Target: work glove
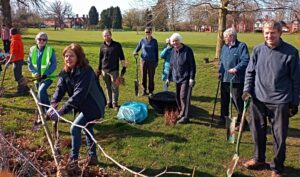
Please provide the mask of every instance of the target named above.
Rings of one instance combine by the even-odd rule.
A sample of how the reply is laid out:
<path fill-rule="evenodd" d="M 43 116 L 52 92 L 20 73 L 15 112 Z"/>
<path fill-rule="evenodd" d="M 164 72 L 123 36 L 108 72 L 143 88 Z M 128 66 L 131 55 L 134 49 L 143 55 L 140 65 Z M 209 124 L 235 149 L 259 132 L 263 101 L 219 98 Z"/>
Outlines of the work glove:
<path fill-rule="evenodd" d="M 53 121 L 58 121 L 59 117 L 63 115 L 64 110 L 62 109 L 58 110 L 57 113 L 52 109 L 48 109 L 47 113 L 46 113 L 49 118 Z"/>
<path fill-rule="evenodd" d="M 222 77 L 222 73 L 218 73 L 218 79 L 221 80 L 222 80 L 223 76 Z"/>
<path fill-rule="evenodd" d="M 244 93 L 243 91 L 242 98 L 244 101 L 248 101 L 251 97 L 251 94 L 247 91 L 245 91 Z"/>
<path fill-rule="evenodd" d="M 125 76 L 124 75 L 126 72 L 126 68 L 127 67 L 123 66 L 121 72 L 121 76 Z"/>
<path fill-rule="evenodd" d="M 101 70 L 97 69 L 96 71 L 95 69 L 95 73 L 98 78 L 102 73 Z"/>
<path fill-rule="evenodd" d="M 290 104 L 289 107 L 289 117 L 292 117 L 298 113 L 298 105 L 294 105 Z"/>
<path fill-rule="evenodd" d="M 33 76 L 37 79 L 40 79 L 41 77 L 41 75 L 40 74 L 36 74 Z"/>
<path fill-rule="evenodd" d="M 169 87 L 169 81 L 170 83 L 169 79 L 166 79 L 165 82 L 166 86 Z"/>
<path fill-rule="evenodd" d="M 190 79 L 189 82 L 189 86 L 192 87 L 195 85 L 195 81 L 192 79 Z"/>
<path fill-rule="evenodd" d="M 11 63 L 12 62 L 6 62 L 5 67 L 5 69 L 9 69 L 8 68 Z"/>

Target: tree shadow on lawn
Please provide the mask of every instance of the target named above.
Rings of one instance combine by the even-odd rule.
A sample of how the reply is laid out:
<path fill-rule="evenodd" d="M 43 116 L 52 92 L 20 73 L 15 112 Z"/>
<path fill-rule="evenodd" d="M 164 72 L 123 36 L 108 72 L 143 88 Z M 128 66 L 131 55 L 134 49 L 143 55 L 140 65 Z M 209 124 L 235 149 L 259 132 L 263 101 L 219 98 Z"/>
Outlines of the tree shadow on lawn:
<path fill-rule="evenodd" d="M 14 110 L 16 112 L 24 112 L 30 114 L 34 114 L 36 109 L 32 108 L 17 107 L 15 106 L 6 105 L 2 105 L 4 109 L 4 110 L 9 109 Z"/>
<path fill-rule="evenodd" d="M 153 169 L 145 167 L 145 168 L 133 166 L 128 166 L 124 165 L 128 168 L 137 172 L 144 170 L 142 171 L 144 172 L 140 173 L 148 176 L 154 176 L 159 174 L 165 171 L 166 169 L 167 168 L 157 169 Z M 191 177 L 193 173 L 193 168 L 189 168 L 181 166 L 168 166 L 167 171 L 168 172 L 174 172 L 185 173 L 189 173 Z M 196 168 L 194 176 L 199 177 L 201 176 L 206 177 L 213 177 L 215 176 L 204 172 L 199 171 L 197 168 Z M 100 163 L 102 168 L 114 168 L 118 167 L 114 164 L 108 163 L 110 164 L 104 163 Z M 186 175 L 166 174 L 165 175 L 164 173 L 163 177 L 171 177 L 188 176 Z"/>
<path fill-rule="evenodd" d="M 98 139 L 103 139 L 111 137 L 118 138 L 123 138 L 128 136 L 133 137 L 162 137 L 168 141 L 176 142 L 178 143 L 182 143 L 187 142 L 187 139 L 183 137 L 173 134 L 164 133 L 160 132 L 155 132 L 147 130 L 140 129 L 137 127 L 124 122 L 116 122 L 118 123 L 110 124 L 106 125 L 94 126 L 94 129 L 100 131 L 94 136 Z"/>

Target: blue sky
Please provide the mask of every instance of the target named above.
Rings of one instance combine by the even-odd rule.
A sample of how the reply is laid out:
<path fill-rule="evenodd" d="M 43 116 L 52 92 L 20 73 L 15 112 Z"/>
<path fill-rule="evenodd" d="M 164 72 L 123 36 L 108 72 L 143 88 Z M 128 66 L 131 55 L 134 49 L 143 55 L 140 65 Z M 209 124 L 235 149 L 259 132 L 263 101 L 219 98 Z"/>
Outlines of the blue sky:
<path fill-rule="evenodd" d="M 126 10 L 134 7 L 134 1 L 132 0 L 63 0 L 63 2 L 67 2 L 71 4 L 72 6 L 72 10 L 74 13 L 75 14 L 79 14 L 79 16 L 82 16 L 84 14 L 88 14 L 89 10 L 90 10 L 91 6 L 95 6 L 97 10 L 99 13 L 99 15 L 102 11 L 103 10 L 112 6 L 117 7 L 115 6 L 119 6 L 123 14 L 125 9 Z M 56 1 L 54 0 L 48 0 L 49 3 Z"/>

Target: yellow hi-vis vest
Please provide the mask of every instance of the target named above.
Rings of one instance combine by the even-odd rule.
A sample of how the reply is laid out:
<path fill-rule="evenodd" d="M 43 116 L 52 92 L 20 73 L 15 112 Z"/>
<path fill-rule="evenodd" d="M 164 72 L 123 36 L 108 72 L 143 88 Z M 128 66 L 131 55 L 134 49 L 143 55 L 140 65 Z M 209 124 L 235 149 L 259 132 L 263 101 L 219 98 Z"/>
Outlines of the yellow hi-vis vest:
<path fill-rule="evenodd" d="M 43 52 L 42 56 L 41 65 L 41 73 L 40 73 L 42 76 L 49 67 L 51 63 L 50 60 L 52 56 L 53 52 L 53 48 L 47 45 L 46 45 Z M 37 62 L 38 58 L 37 54 L 38 52 L 38 48 L 37 46 L 33 46 L 31 49 L 32 52 L 31 61 L 35 69 L 38 70 Z M 55 80 L 56 74 L 55 70 L 54 72 L 47 76 L 47 79 Z M 31 75 L 34 77 L 34 74 Z"/>

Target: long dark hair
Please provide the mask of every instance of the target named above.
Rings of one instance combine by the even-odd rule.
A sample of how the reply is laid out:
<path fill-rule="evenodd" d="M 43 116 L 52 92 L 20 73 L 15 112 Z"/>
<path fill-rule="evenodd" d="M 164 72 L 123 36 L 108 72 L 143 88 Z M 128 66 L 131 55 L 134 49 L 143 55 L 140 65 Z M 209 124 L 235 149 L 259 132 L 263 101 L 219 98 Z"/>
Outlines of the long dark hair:
<path fill-rule="evenodd" d="M 73 51 L 77 57 L 77 60 L 76 67 L 83 68 L 87 67 L 89 64 L 89 62 L 86 57 L 83 49 L 79 44 L 75 43 L 71 43 L 70 45 L 64 48 L 63 53 L 63 57 L 65 57 L 66 52 L 69 50 Z M 64 71 L 69 72 L 70 72 L 71 68 L 68 68 L 65 63 L 64 66 Z"/>

